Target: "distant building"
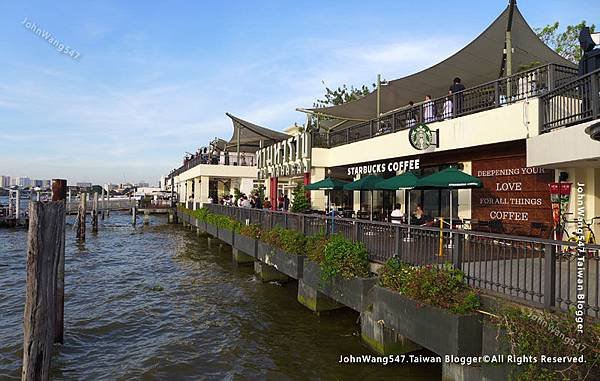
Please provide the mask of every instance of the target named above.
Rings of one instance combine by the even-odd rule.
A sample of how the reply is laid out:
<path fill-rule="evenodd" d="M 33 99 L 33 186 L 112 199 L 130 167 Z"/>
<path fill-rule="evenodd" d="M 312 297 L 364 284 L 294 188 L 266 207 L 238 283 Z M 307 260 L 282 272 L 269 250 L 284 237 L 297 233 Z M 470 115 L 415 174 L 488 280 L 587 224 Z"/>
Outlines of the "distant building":
<path fill-rule="evenodd" d="M 37 179 L 36 179 L 32 181 L 34 187 L 37 187 L 42 188 L 43 186 L 43 180 Z"/>
<path fill-rule="evenodd" d="M 76 184 L 77 188 L 81 191 L 88 191 L 92 187 L 92 183 L 88 182 L 77 182 Z"/>
<path fill-rule="evenodd" d="M 9 176 L 0 176 L 0 186 L 5 188 L 9 188 L 11 185 L 11 177 Z"/>
<path fill-rule="evenodd" d="M 45 189 L 50 189 L 51 187 L 51 180 L 42 180 L 42 188 Z"/>
<path fill-rule="evenodd" d="M 32 181 L 30 178 L 26 177 L 17 177 L 15 182 L 17 186 L 21 187 L 22 188 L 28 188 L 32 186 Z"/>

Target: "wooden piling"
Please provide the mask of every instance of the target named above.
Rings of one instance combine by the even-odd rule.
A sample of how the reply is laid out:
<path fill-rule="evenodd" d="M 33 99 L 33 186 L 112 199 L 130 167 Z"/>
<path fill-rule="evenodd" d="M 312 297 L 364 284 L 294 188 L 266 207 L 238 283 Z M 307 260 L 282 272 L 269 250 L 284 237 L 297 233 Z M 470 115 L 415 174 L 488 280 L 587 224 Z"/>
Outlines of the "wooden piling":
<path fill-rule="evenodd" d="M 100 213 L 101 213 L 101 219 L 104 220 L 105 218 L 105 210 L 107 206 L 105 193 L 105 189 L 103 187 L 102 189 L 102 202 L 101 209 L 102 209 Z"/>
<path fill-rule="evenodd" d="M 132 225 L 135 226 L 137 221 L 137 208 L 138 207 L 134 206 L 132 208 Z"/>
<path fill-rule="evenodd" d="M 92 215 L 92 232 L 98 232 L 98 193 L 94 192 L 93 198 Z"/>
<path fill-rule="evenodd" d="M 24 335 L 22 380 L 49 380 L 50 364 L 53 343 L 55 338 L 56 304 L 56 287 L 58 270 L 60 266 L 60 255 L 64 247 L 65 204 L 61 201 L 46 203 L 31 201 L 29 208 L 29 219 L 26 297 L 24 312 Z"/>
<path fill-rule="evenodd" d="M 80 198 L 80 202 L 78 211 L 77 226 L 77 233 L 76 237 L 78 241 L 83 242 L 85 241 L 86 227 L 86 215 L 87 197 L 87 193 L 81 193 Z"/>
<path fill-rule="evenodd" d="M 59 263 L 56 280 L 56 307 L 55 330 L 54 343 L 64 343 L 64 282 L 65 260 L 65 230 L 63 227 L 62 234 L 61 245 L 59 253 L 60 254 Z M 67 180 L 61 179 L 52 179 L 52 201 L 56 202 L 60 201 L 65 202 L 67 193 Z M 64 224 L 64 216 L 62 220 Z M 65 206 L 65 213 L 66 211 L 66 204 Z"/>

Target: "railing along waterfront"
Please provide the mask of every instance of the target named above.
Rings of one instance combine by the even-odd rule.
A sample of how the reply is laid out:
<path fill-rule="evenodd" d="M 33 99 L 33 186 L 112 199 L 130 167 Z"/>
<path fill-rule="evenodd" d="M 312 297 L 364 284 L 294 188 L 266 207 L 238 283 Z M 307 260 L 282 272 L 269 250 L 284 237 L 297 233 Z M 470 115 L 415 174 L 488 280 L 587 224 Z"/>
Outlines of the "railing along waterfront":
<path fill-rule="evenodd" d="M 229 163 L 225 164 L 221 162 L 221 158 L 219 156 L 215 156 L 209 159 L 209 158 L 198 156 L 186 161 L 182 166 L 174 170 L 169 173 L 168 178 L 176 176 L 198 165 L 215 165 L 238 166 L 255 166 L 255 158 L 253 157 L 243 156 L 239 164 L 235 160 L 229 159 Z M 235 157 L 235 153 L 230 153 L 230 155 Z"/>
<path fill-rule="evenodd" d="M 540 97 L 541 102 L 540 123 L 542 133 L 548 132 L 561 127 L 565 127 L 593 120 L 600 118 L 600 69 L 569 82 Z"/>
<path fill-rule="evenodd" d="M 98 201 L 98 206 L 99 210 L 128 210 L 138 205 L 136 199 L 118 199 L 102 200 L 101 197 Z M 78 201 L 72 201 L 66 203 L 66 213 L 76 213 L 78 210 L 80 202 Z M 93 208 L 93 200 L 88 200 L 86 203 L 86 210 L 91 211 Z"/>
<path fill-rule="evenodd" d="M 415 103 L 412 107 L 407 106 L 372 120 L 356 124 L 347 128 L 337 129 L 327 133 L 313 132 L 313 147 L 330 148 L 408 129 L 420 123 L 431 123 L 455 118 L 484 111 L 514 103 L 525 99 L 542 95 L 576 78 L 578 69 L 554 64 L 550 64 L 525 71 L 490 82 L 466 89 L 460 92 L 434 99 L 429 102 Z"/>
<path fill-rule="evenodd" d="M 395 256 L 404 262 L 413 265 L 438 265 L 449 263 L 465 272 L 468 283 L 488 292 L 543 308 L 565 310 L 577 304 L 578 273 L 583 279 L 583 292 L 585 296 L 585 308 L 588 315 L 600 317 L 600 245 L 587 245 L 585 251 L 585 268 L 577 268 L 577 243 L 527 237 L 488 233 L 469 230 L 446 229 L 354 219 L 334 218 L 334 231 L 352 240 L 365 243 L 371 262 L 383 263 Z M 332 220 L 323 215 L 313 214 L 300 214 L 258 209 L 233 207 L 213 204 L 203 204 L 212 212 L 228 216 L 243 223 L 258 224 L 267 229 L 278 226 L 299 231 L 309 236 L 321 232 L 328 234 L 332 231 Z"/>

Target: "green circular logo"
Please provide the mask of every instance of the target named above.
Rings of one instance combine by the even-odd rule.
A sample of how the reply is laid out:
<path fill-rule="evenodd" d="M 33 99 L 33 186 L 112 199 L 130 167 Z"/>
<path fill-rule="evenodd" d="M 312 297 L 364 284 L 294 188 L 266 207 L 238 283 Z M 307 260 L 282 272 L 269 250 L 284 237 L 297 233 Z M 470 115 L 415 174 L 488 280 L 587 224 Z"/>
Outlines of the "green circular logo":
<path fill-rule="evenodd" d="M 409 130 L 409 142 L 415 149 L 420 150 L 425 150 L 431 146 L 433 142 L 433 138 L 432 133 L 428 126 L 424 124 L 420 124 L 413 127 Z"/>

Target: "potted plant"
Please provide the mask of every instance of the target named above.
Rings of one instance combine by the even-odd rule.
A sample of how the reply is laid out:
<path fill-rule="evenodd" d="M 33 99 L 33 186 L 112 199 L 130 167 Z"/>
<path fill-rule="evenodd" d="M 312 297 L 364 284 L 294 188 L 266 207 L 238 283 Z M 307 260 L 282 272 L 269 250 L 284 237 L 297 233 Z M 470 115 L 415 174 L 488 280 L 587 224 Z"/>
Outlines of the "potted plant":
<path fill-rule="evenodd" d="M 359 312 L 365 311 L 369 303 L 367 302 L 369 294 L 377 282 L 377 278 L 370 276 L 368 254 L 364 244 L 346 239 L 341 235 L 337 234 L 328 239 L 322 234 L 318 234 L 307 239 L 308 258 L 305 258 L 304 265 L 303 282 L 309 286 L 321 292 L 332 299 Z"/>
<path fill-rule="evenodd" d="M 263 262 L 274 267 L 279 271 L 295 279 L 301 278 L 303 271 L 303 264 L 305 249 L 305 236 L 297 231 L 285 229 L 280 227 L 275 227 L 273 229 L 263 232 L 261 236 L 261 240 L 258 244 L 258 249 L 257 258 Z"/>
<path fill-rule="evenodd" d="M 438 354 L 450 354 L 464 356 L 481 354 L 482 342 L 482 321 L 476 310 L 479 306 L 479 297 L 476 291 L 466 284 L 464 273 L 448 264 L 441 266 L 409 266 L 392 257 L 385 265 L 380 275 L 380 284 L 373 289 L 373 317 L 401 335 L 422 346 Z"/>
<path fill-rule="evenodd" d="M 251 224 L 249 225 L 244 225 L 240 227 L 239 232 L 235 236 L 233 247 L 241 251 L 246 254 L 256 258 L 258 249 L 258 244 L 261 234 L 261 229 L 260 225 L 256 224 Z"/>

